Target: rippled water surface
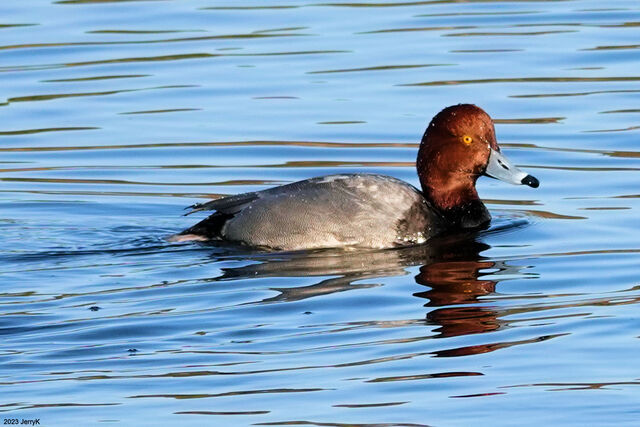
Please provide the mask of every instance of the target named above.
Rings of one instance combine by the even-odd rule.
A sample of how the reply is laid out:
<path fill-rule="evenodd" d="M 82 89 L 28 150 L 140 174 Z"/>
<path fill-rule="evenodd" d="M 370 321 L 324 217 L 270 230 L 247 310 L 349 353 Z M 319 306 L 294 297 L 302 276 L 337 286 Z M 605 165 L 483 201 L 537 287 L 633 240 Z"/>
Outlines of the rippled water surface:
<path fill-rule="evenodd" d="M 640 415 L 639 365 L 640 255 L 640 4 L 636 1 L 437 1 L 315 2 L 304 0 L 220 1 L 32 0 L 0 4 L 0 410 L 4 419 L 40 419 L 40 425 L 312 425 L 455 426 L 478 425 L 637 425 Z M 421 247 L 381 251 L 269 253 L 197 244 L 169 244 L 163 239 L 205 216 L 182 217 L 184 206 L 219 196 L 255 190 L 337 171 L 385 173 L 418 185 L 414 164 L 418 141 L 429 119 L 443 107 L 460 102 L 478 103 L 495 118 L 498 138 L 509 157 L 542 181 L 538 190 L 482 178 L 477 188 L 495 217 L 490 231 L 441 239 Z"/>

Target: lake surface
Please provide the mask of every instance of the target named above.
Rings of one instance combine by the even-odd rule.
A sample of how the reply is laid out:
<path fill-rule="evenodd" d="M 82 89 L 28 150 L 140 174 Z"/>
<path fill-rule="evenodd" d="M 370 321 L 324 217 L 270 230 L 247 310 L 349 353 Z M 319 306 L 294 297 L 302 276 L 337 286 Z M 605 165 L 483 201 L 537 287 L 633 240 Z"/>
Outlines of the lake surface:
<path fill-rule="evenodd" d="M 640 418 L 639 321 L 640 287 L 640 4 L 636 1 L 439 1 L 316 2 L 304 0 L 220 1 L 32 0 L 0 4 L 0 409 L 3 419 L 40 419 L 40 425 L 309 425 L 314 426 L 637 425 Z M 496 119 L 498 139 L 509 158 L 542 181 L 538 190 L 482 178 L 477 187 L 495 219 L 489 231 L 440 239 L 420 247 L 381 251 L 270 253 L 198 244 L 169 244 L 164 239 L 206 215 L 181 216 L 186 206 L 222 195 L 251 191 L 323 174 L 357 172 L 384 173 L 418 185 L 414 164 L 418 141 L 432 116 L 445 106 L 461 102 L 477 103 Z"/>

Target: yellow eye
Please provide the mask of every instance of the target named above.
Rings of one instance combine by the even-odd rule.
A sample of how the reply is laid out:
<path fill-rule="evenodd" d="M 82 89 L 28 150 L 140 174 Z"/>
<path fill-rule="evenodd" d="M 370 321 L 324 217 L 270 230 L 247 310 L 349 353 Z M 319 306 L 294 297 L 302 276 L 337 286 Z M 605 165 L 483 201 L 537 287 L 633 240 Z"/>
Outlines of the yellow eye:
<path fill-rule="evenodd" d="M 463 143 L 466 145 L 470 145 L 472 143 L 473 139 L 472 137 L 468 136 L 464 136 L 462 139 Z"/>

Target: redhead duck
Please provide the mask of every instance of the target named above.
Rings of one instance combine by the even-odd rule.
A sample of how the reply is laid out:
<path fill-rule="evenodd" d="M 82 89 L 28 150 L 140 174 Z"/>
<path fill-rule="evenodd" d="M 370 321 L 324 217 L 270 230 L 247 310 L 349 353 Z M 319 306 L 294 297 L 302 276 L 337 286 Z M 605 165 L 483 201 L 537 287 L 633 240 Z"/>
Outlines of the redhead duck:
<path fill-rule="evenodd" d="M 417 157 L 417 169 L 422 191 L 407 183 L 388 176 L 372 174 L 342 174 L 317 177 L 260 191 L 235 195 L 191 206 L 191 213 L 201 211 L 216 211 L 212 215 L 193 226 L 171 237 L 171 241 L 200 240 L 213 240 L 233 242 L 263 248 L 287 250 L 340 247 L 369 248 L 386 248 L 424 243 L 431 237 L 452 230 L 468 230 L 486 227 L 492 218 L 478 195 L 475 186 L 478 176 L 485 175 L 514 184 L 523 184 L 536 188 L 539 184 L 537 179 L 520 170 L 507 160 L 497 144 L 493 122 L 489 115 L 479 107 L 469 104 L 460 104 L 445 108 L 432 119 L 422 138 Z"/>

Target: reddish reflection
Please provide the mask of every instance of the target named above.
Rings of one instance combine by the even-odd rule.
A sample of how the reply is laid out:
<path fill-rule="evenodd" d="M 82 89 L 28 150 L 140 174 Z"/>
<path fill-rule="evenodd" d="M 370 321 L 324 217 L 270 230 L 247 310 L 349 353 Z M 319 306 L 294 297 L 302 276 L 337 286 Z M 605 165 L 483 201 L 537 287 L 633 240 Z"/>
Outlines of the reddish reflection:
<path fill-rule="evenodd" d="M 479 253 L 489 247 L 483 243 L 471 241 L 464 244 L 451 246 L 457 253 L 446 251 L 440 254 L 439 260 L 422 266 L 419 273 L 416 277 L 416 282 L 431 289 L 414 295 L 428 300 L 426 307 L 444 307 L 430 311 L 426 316 L 429 323 L 440 325 L 435 331 L 439 333 L 439 337 L 447 337 L 496 331 L 502 323 L 498 320 L 498 312 L 490 307 L 478 305 L 480 297 L 495 292 L 496 281 L 481 279 L 482 271 L 496 267 L 494 262 L 480 260 Z M 459 350 L 465 354 L 475 354 L 493 350 L 488 346 L 478 346 Z"/>
<path fill-rule="evenodd" d="M 428 300 L 424 307 L 432 307 L 426 316 L 427 325 L 437 325 L 435 338 L 451 337 L 496 331 L 504 325 L 505 321 L 499 319 L 501 313 L 497 308 L 484 303 L 481 297 L 495 293 L 496 281 L 482 278 L 491 270 L 504 270 L 510 267 L 499 262 L 489 261 L 480 254 L 491 247 L 476 240 L 477 236 L 463 234 L 432 240 L 428 245 L 380 251 L 357 251 L 351 252 L 319 251 L 311 253 L 302 253 L 254 255 L 257 263 L 235 268 L 225 269 L 223 275 L 211 280 L 227 280 L 231 278 L 256 277 L 317 276 L 321 278 L 319 282 L 304 286 L 284 287 L 272 287 L 279 294 L 260 300 L 261 304 L 288 301 L 297 301 L 334 293 L 377 286 L 371 283 L 356 283 L 362 280 L 404 274 L 407 266 L 421 265 L 420 272 L 415 278 L 416 282 L 428 289 L 413 295 Z M 436 353 L 439 357 L 449 357 L 483 353 L 519 343 L 490 343 L 442 350 Z"/>

